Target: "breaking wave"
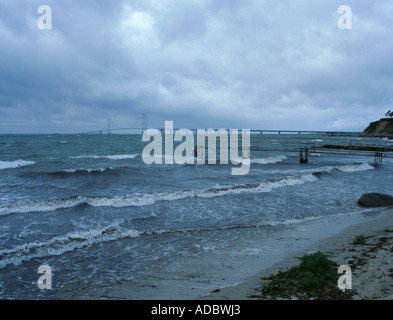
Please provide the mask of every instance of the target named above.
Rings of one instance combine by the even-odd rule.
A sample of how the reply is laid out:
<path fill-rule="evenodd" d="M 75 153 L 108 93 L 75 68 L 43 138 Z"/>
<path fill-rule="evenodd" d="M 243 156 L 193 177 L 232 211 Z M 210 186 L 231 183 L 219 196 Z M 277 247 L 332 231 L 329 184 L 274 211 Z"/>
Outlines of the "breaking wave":
<path fill-rule="evenodd" d="M 84 205 L 88 205 L 94 207 L 113 207 L 117 208 L 128 207 L 138 207 L 152 204 L 162 201 L 173 201 L 196 197 L 203 198 L 208 198 L 232 195 L 248 192 L 269 192 L 274 189 L 287 186 L 291 186 L 317 180 L 319 176 L 311 173 L 299 176 L 293 176 L 268 180 L 258 183 L 227 186 L 209 189 L 195 190 L 183 190 L 174 192 L 152 193 L 137 193 L 125 195 L 117 195 L 112 197 L 98 196 L 81 196 L 81 195 L 63 199 L 55 199 L 36 201 L 19 201 L 0 207 L 0 215 L 7 215 L 15 213 L 40 212 L 48 212 L 61 209 L 71 208 Z"/>
<path fill-rule="evenodd" d="M 261 158 L 251 159 L 251 164 L 272 164 L 276 163 L 281 162 L 287 159 L 288 158 L 284 155 L 278 155 L 280 156 L 276 156 L 265 158 Z"/>
<path fill-rule="evenodd" d="M 109 155 L 105 156 L 95 155 L 88 155 L 74 156 L 70 156 L 70 158 L 75 159 L 89 158 L 92 159 L 103 159 L 116 160 L 120 160 L 133 159 L 137 157 L 139 155 L 137 154 L 130 154 L 126 155 Z"/>
<path fill-rule="evenodd" d="M 315 175 L 328 174 L 332 173 L 336 171 L 352 173 L 350 172 L 359 172 L 363 171 L 372 170 L 376 168 L 374 166 L 369 164 L 370 163 L 354 163 L 356 164 L 352 164 L 337 166 L 327 166 L 321 167 L 318 169 L 312 168 L 297 170 L 283 170 L 281 169 L 277 170 L 273 170 L 269 171 L 272 173 L 291 174 L 305 174 L 310 173 Z M 319 171 L 314 171 L 317 170 Z"/>
<path fill-rule="evenodd" d="M 20 159 L 19 160 L 13 161 L 0 161 L 0 170 L 4 169 L 17 168 L 21 167 L 35 164 L 35 162 L 33 161 L 27 161 Z"/>
<path fill-rule="evenodd" d="M 27 177 L 40 177 L 44 175 L 52 177 L 59 177 L 61 178 L 77 176 L 100 175 L 104 175 L 108 174 L 111 175 L 120 174 L 123 172 L 132 172 L 137 170 L 132 168 L 123 166 L 114 168 L 113 167 L 101 168 L 92 168 L 64 169 L 60 171 L 46 172 L 30 172 L 24 173 L 20 176 Z"/>
<path fill-rule="evenodd" d="M 106 171 L 107 170 L 113 170 L 113 168 L 111 167 L 109 168 L 105 168 L 87 169 L 64 169 L 63 171 L 67 173 L 101 173 Z"/>
<path fill-rule="evenodd" d="M 56 236 L 49 239 L 38 242 L 37 241 L 21 244 L 10 248 L 0 249 L 0 269 L 10 265 L 18 266 L 23 262 L 33 259 L 59 255 L 76 250 L 89 247 L 96 244 L 119 240 L 129 238 L 136 238 L 145 235 L 163 234 L 170 233 L 208 231 L 267 227 L 272 226 L 297 224 L 305 221 L 317 219 L 319 217 L 306 218 L 301 219 L 291 218 L 282 220 L 266 221 L 262 221 L 256 224 L 218 226 L 212 227 L 205 227 L 173 229 L 143 230 L 129 229 L 121 226 L 122 220 L 113 221 L 110 225 L 93 229 L 84 229 L 70 232 L 63 235 Z"/>
<path fill-rule="evenodd" d="M 125 229 L 119 228 L 119 222 L 117 221 L 108 226 L 101 228 L 75 231 L 59 236 L 54 237 L 50 239 L 39 242 L 34 242 L 18 245 L 12 248 L 4 249 L 0 250 L 0 269 L 5 267 L 11 264 L 18 265 L 24 261 L 30 260 L 34 258 L 42 258 L 42 257 L 58 255 L 78 249 L 90 246 L 94 244 L 116 240 L 124 238 L 133 238 L 137 237 L 141 234 L 133 229 Z"/>
<path fill-rule="evenodd" d="M 358 163 L 360 164 L 355 164 L 340 166 L 336 168 L 339 170 L 345 172 L 352 172 L 365 171 L 374 169 L 374 167 L 368 163 Z"/>
<path fill-rule="evenodd" d="M 153 204 L 157 202 L 182 200 L 189 198 L 209 198 L 240 194 L 241 193 L 255 193 L 270 192 L 275 189 L 288 186 L 292 186 L 314 181 L 320 178 L 324 175 L 330 174 L 335 171 L 348 172 L 356 172 L 374 169 L 373 166 L 367 163 L 359 163 L 340 166 L 329 166 L 320 168 L 318 171 L 312 170 L 304 170 L 301 175 L 288 176 L 275 179 L 271 179 L 260 182 L 227 186 L 218 186 L 214 188 L 194 190 L 183 190 L 172 192 L 136 193 L 112 196 L 84 196 L 80 195 L 67 198 L 34 201 L 30 200 L 21 200 L 0 206 L 0 216 L 16 213 L 41 212 L 48 212 L 62 209 L 66 209 L 86 205 L 94 207 L 112 207 L 116 208 L 131 207 L 139 207 Z M 71 169 L 65 172 L 59 172 L 56 174 L 85 174 L 109 172 L 113 169 L 105 168 L 107 169 L 83 169 L 77 170 Z"/>
<path fill-rule="evenodd" d="M 84 169 L 86 168 L 74 169 L 65 169 L 62 171 L 58 171 L 50 174 L 55 175 L 63 176 L 74 175 L 81 175 L 94 174 L 111 173 L 115 173 L 116 170 L 112 167 L 108 167 L 110 168 L 90 168 Z"/>

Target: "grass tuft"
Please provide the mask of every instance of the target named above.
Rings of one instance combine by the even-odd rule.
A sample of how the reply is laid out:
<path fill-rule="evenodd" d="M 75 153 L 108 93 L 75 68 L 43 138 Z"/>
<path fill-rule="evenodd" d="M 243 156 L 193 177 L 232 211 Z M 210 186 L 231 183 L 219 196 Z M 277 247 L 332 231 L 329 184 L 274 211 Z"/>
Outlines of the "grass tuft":
<path fill-rule="evenodd" d="M 358 237 L 357 235 L 353 241 L 353 244 L 356 245 L 362 245 L 366 244 L 366 240 L 364 235 L 358 235 Z"/>
<path fill-rule="evenodd" d="M 270 276 L 262 279 L 268 281 L 260 288 L 261 298 L 291 298 L 295 297 L 301 299 L 349 299 L 353 294 L 347 291 L 343 292 L 337 288 L 337 281 L 340 275 L 337 271 L 338 264 L 328 259 L 321 251 L 316 253 L 305 255 L 300 259 L 300 264 L 292 268 L 285 272 L 280 271 L 275 275 Z"/>

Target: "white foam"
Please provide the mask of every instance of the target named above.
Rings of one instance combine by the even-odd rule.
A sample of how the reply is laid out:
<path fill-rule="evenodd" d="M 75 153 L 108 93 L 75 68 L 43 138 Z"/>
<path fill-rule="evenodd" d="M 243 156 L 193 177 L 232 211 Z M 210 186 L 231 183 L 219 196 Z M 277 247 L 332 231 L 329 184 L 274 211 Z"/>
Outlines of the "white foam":
<path fill-rule="evenodd" d="M 257 225 L 259 226 L 271 226 L 288 225 L 299 224 L 304 222 L 316 220 L 321 218 L 321 216 L 314 216 L 310 217 L 294 218 L 290 218 L 283 220 L 278 220 L 262 221 L 262 222 Z"/>
<path fill-rule="evenodd" d="M 304 175 L 308 173 L 315 173 L 319 172 L 326 173 L 331 173 L 335 170 L 341 171 L 344 172 L 357 172 L 370 170 L 375 169 L 373 166 L 367 163 L 360 163 L 356 164 L 351 164 L 339 166 L 325 166 L 317 168 L 301 169 L 302 170 L 294 169 L 285 170 L 279 169 L 268 171 L 271 173 L 276 174 L 274 173 L 283 174 L 300 174 Z"/>
<path fill-rule="evenodd" d="M 9 204 L 2 207 L 0 207 L 0 216 L 9 214 L 14 213 L 39 212 L 48 212 L 53 211 L 59 209 L 64 209 L 74 207 L 82 204 L 86 202 L 87 198 L 80 196 L 76 197 L 65 199 L 54 199 L 37 201 L 33 201 L 29 200 L 25 201 L 20 200 Z"/>
<path fill-rule="evenodd" d="M 126 154 L 124 155 L 109 155 L 105 156 L 93 155 L 88 155 L 74 156 L 70 156 L 70 158 L 75 159 L 87 158 L 96 159 L 101 159 L 120 160 L 132 159 L 136 158 L 139 155 L 137 154 Z"/>
<path fill-rule="evenodd" d="M 30 260 L 34 258 L 40 258 L 50 256 L 58 255 L 78 249 L 90 246 L 99 243 L 111 241 L 126 238 L 134 238 L 139 236 L 141 234 L 137 230 L 129 229 L 119 228 L 120 221 L 115 221 L 115 222 L 103 228 L 83 230 L 74 231 L 63 235 L 54 237 L 50 239 L 39 242 L 34 242 L 18 245 L 12 248 L 0 250 L 0 269 L 5 267 L 10 264 L 17 265 L 24 261 Z"/>
<path fill-rule="evenodd" d="M 92 197 L 80 196 L 63 199 L 55 199 L 36 201 L 20 201 L 11 203 L 0 208 L 0 215 L 6 215 L 14 213 L 41 212 L 48 212 L 60 209 L 65 209 L 74 207 L 85 204 L 95 207 L 114 207 L 119 208 L 136 206 L 138 207 L 148 205 L 162 201 L 173 201 L 196 197 L 203 198 L 210 198 L 243 193 L 252 193 L 269 192 L 274 189 L 282 187 L 291 186 L 317 180 L 319 178 L 310 173 L 300 176 L 293 176 L 260 182 L 260 183 L 241 185 L 234 185 L 220 188 L 196 190 L 183 190 L 174 192 L 162 193 L 137 193 L 125 195 L 119 195 L 112 197 Z"/>
<path fill-rule="evenodd" d="M 114 169 L 111 167 L 107 168 L 92 168 L 84 169 L 86 168 L 74 169 L 65 169 L 62 171 L 69 173 L 82 172 L 84 171 L 89 173 L 94 172 L 103 172 L 107 169 Z"/>
<path fill-rule="evenodd" d="M 139 155 L 137 154 L 131 154 L 129 155 L 117 155 L 105 156 L 104 158 L 110 159 L 112 160 L 116 160 L 133 159 L 135 158 Z"/>
<path fill-rule="evenodd" d="M 96 207 L 114 207 L 119 208 L 136 206 L 138 207 L 152 204 L 162 201 L 173 201 L 196 197 L 203 198 L 208 198 L 224 196 L 233 194 L 248 193 L 269 192 L 277 188 L 296 185 L 318 180 L 318 176 L 314 175 L 313 171 L 317 170 L 321 172 L 331 173 L 334 169 L 343 172 L 356 172 L 374 169 L 374 167 L 367 163 L 362 163 L 339 166 L 329 166 L 316 169 L 302 170 L 302 175 L 290 176 L 273 180 L 269 180 L 253 184 L 222 186 L 216 187 L 212 189 L 190 190 L 183 190 L 174 192 L 136 193 L 125 195 L 118 195 L 111 197 L 97 197 L 79 196 L 63 199 L 53 199 L 37 201 L 26 200 L 22 200 L 0 206 L 0 216 L 15 213 L 40 212 L 48 212 L 60 209 L 72 208 L 84 204 Z"/>
<path fill-rule="evenodd" d="M 272 164 L 276 163 L 281 162 L 287 159 L 288 158 L 284 155 L 278 155 L 280 156 L 276 156 L 265 158 L 261 158 L 251 159 L 251 163 L 258 164 Z"/>
<path fill-rule="evenodd" d="M 368 163 L 361 163 L 359 164 L 355 164 L 340 166 L 336 168 L 339 170 L 345 172 L 352 172 L 365 171 L 374 169 L 375 168 Z"/>
<path fill-rule="evenodd" d="M 17 168 L 21 167 L 35 164 L 35 162 L 33 161 L 27 161 L 20 159 L 19 160 L 11 161 L 0 161 L 0 170 L 2 169 Z"/>

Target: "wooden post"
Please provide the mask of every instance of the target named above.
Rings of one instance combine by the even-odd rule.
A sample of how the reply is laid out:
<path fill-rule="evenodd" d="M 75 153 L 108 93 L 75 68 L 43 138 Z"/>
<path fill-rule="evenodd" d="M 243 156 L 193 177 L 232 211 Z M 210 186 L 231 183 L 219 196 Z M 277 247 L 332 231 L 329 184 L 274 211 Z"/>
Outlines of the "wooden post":
<path fill-rule="evenodd" d="M 305 149 L 301 149 L 300 152 L 299 157 L 300 155 L 300 160 L 299 160 L 301 164 L 308 163 L 308 148 L 303 148 Z"/>

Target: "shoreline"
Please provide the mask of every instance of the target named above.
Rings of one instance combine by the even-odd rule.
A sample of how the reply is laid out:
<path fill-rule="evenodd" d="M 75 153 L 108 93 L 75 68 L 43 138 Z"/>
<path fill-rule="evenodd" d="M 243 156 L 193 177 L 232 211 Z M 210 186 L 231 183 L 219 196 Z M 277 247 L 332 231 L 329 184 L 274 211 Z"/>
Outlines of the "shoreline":
<path fill-rule="evenodd" d="M 339 265 L 348 265 L 352 268 L 350 261 L 354 260 L 353 255 L 357 252 L 342 250 L 346 248 L 352 250 L 351 243 L 357 235 L 364 234 L 368 241 L 380 231 L 389 228 L 393 239 L 393 208 L 377 208 L 343 215 L 338 214 L 300 223 L 284 229 L 260 245 L 265 248 L 270 248 L 269 254 L 262 254 L 254 255 L 252 260 L 243 263 L 252 263 L 244 268 L 242 275 L 238 274 L 242 261 L 238 260 L 235 267 L 223 270 L 221 277 L 225 280 L 222 286 L 210 284 L 210 279 L 205 280 L 200 287 L 196 287 L 197 282 L 189 282 L 186 278 L 175 281 L 154 285 L 136 286 L 127 281 L 118 283 L 113 286 L 92 292 L 88 287 L 81 287 L 76 283 L 50 297 L 52 299 L 100 300 L 102 299 L 113 300 L 259 300 L 257 289 L 261 287 L 262 282 L 261 277 L 266 277 L 276 274 L 279 270 L 285 271 L 298 264 L 302 255 L 320 251 L 325 254 Z M 387 264 L 387 270 L 392 269 L 391 275 L 387 282 L 391 287 L 390 292 L 393 300 L 393 256 L 390 251 L 391 259 Z M 354 290 L 359 286 L 356 271 L 352 269 L 352 286 Z M 368 243 L 364 246 L 358 246 L 354 249 L 359 251 L 370 248 Z M 378 271 L 372 270 L 372 277 L 379 276 Z M 358 299 L 368 299 L 362 295 Z M 393 248 L 393 241 L 388 249 Z M 386 298 L 382 295 L 376 298 Z M 362 278 L 362 282 L 369 280 Z M 390 288 L 384 288 L 385 292 Z M 281 250 L 276 250 L 277 246 Z"/>
<path fill-rule="evenodd" d="M 364 214 L 374 218 L 347 227 L 335 234 L 315 241 L 304 249 L 284 255 L 280 261 L 262 270 L 239 284 L 218 289 L 204 296 L 197 298 L 203 300 L 258 300 L 258 297 L 250 297 L 256 295 L 263 282 L 261 278 L 276 274 L 279 270 L 285 271 L 298 264 L 301 256 L 319 251 L 325 254 L 339 265 L 349 265 L 352 270 L 352 287 L 355 292 L 353 299 L 360 300 L 393 299 L 393 208 L 376 208 L 375 210 Z M 359 235 L 364 235 L 367 242 L 363 245 L 352 245 L 354 238 Z"/>

